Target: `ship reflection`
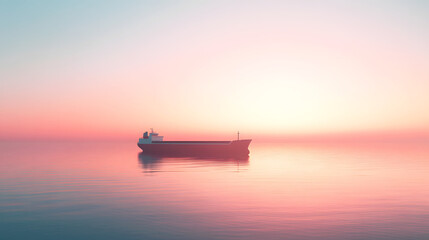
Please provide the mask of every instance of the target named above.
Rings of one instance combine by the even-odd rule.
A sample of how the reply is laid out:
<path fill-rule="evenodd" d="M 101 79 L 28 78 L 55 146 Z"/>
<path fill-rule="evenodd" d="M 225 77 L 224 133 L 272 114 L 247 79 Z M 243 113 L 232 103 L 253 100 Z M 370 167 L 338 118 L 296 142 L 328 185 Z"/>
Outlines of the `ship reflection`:
<path fill-rule="evenodd" d="M 221 153 L 209 153 L 211 154 L 196 152 L 186 152 L 177 154 L 165 153 L 148 153 L 140 152 L 138 156 L 141 166 L 144 170 L 153 171 L 161 170 L 163 165 L 174 164 L 182 164 L 191 165 L 194 167 L 202 166 L 200 167 L 233 166 L 235 167 L 246 166 L 249 164 L 249 154 L 234 155 Z"/>

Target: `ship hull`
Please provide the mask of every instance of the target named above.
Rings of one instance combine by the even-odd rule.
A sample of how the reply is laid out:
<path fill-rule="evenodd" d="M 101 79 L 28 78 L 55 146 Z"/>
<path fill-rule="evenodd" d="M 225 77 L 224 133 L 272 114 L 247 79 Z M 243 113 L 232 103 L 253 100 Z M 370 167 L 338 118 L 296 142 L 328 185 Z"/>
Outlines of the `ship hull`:
<path fill-rule="evenodd" d="M 159 153 L 182 154 L 188 154 L 192 153 L 199 154 L 203 153 L 212 154 L 249 154 L 248 146 L 252 140 L 237 140 L 235 141 L 161 141 L 157 142 L 155 141 L 149 144 L 138 143 L 138 146 L 146 153 Z"/>

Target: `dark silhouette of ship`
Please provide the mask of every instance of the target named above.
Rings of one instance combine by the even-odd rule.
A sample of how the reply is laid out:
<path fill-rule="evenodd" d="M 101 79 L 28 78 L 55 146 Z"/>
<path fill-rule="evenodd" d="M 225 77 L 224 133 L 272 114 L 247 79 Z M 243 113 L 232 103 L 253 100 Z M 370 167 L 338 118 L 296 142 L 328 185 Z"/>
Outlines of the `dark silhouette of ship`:
<path fill-rule="evenodd" d="M 138 146 L 142 149 L 144 153 L 161 153 L 165 154 L 186 155 L 229 155 L 248 155 L 249 153 L 248 147 L 252 139 L 246 139 L 240 140 L 238 132 L 238 139 L 230 141 L 163 141 L 163 136 L 159 136 L 159 134 L 154 132 L 152 128 L 151 133 L 145 132 L 142 138 L 139 138 Z"/>

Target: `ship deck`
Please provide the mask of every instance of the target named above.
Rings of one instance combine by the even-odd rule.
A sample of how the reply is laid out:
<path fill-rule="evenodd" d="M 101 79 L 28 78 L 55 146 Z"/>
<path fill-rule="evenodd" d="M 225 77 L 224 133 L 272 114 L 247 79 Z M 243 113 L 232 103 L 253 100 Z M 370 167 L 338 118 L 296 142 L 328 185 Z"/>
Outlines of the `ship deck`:
<path fill-rule="evenodd" d="M 230 141 L 152 141 L 152 144 L 206 144 L 215 145 L 217 144 L 222 145 L 229 144 L 232 142 Z"/>

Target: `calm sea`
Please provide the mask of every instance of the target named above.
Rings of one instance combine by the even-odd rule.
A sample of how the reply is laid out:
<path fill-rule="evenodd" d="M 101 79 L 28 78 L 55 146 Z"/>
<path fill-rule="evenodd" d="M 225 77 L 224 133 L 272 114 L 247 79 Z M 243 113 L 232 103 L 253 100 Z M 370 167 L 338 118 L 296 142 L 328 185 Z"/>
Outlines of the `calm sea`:
<path fill-rule="evenodd" d="M 0 239 L 22 239 L 187 239 L 356 239 L 429 239 L 429 144 L 274 144 L 251 143 L 249 158 L 183 158 L 143 155 L 134 142 L 0 142 Z"/>

